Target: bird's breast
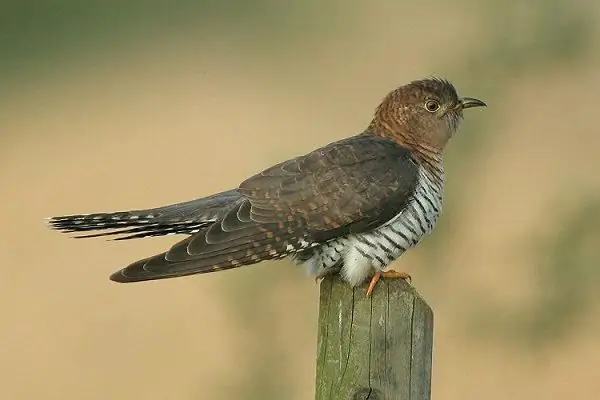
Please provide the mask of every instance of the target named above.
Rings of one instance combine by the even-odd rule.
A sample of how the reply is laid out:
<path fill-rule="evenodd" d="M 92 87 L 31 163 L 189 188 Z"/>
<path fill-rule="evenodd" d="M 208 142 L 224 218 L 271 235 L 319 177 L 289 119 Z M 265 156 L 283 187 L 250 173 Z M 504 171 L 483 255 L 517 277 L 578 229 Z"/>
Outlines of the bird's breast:
<path fill-rule="evenodd" d="M 329 241 L 313 249 L 311 257 L 300 261 L 312 276 L 321 276 L 341 266 L 341 273 L 345 280 L 354 285 L 360 284 L 368 277 L 372 275 L 374 269 L 380 270 L 385 268 L 407 250 L 415 245 L 434 228 L 442 208 L 443 198 L 443 177 L 435 177 L 428 170 L 421 168 L 417 185 L 413 196 L 404 209 L 397 215 L 385 224 L 369 232 L 341 237 Z"/>
<path fill-rule="evenodd" d="M 421 239 L 432 231 L 441 212 L 443 201 L 443 178 L 433 176 L 428 170 L 421 168 L 418 183 L 413 196 L 405 208 L 397 215 L 385 224 L 369 232 L 349 236 L 344 250 L 342 272 L 347 281 L 353 284 L 358 284 L 372 274 L 373 269 L 384 269 L 407 250 L 417 244 Z"/>
<path fill-rule="evenodd" d="M 367 236 L 383 238 L 387 241 L 390 240 L 403 252 L 417 243 L 424 236 L 430 233 L 434 228 L 442 209 L 443 201 L 443 179 L 435 179 L 430 172 L 423 168 L 419 171 L 419 180 L 413 196 L 405 208 L 394 218 L 387 223 L 371 232 L 362 236 Z"/>

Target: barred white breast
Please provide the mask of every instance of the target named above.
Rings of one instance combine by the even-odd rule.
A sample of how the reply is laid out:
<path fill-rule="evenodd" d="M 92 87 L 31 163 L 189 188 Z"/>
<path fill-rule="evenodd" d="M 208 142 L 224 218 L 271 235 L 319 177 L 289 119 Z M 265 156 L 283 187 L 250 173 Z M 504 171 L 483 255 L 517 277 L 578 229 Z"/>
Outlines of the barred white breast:
<path fill-rule="evenodd" d="M 384 225 L 370 232 L 360 234 L 356 234 L 334 239 L 314 249 L 312 257 L 302 263 L 310 275 L 321 276 L 335 269 L 341 268 L 341 273 L 344 279 L 353 285 L 358 285 L 373 274 L 375 270 L 383 270 L 393 261 L 401 256 L 405 251 L 414 246 L 425 236 L 433 230 L 442 208 L 443 200 L 443 176 L 438 179 L 431 174 L 427 169 L 420 167 L 419 178 L 414 196 L 403 211 Z"/>

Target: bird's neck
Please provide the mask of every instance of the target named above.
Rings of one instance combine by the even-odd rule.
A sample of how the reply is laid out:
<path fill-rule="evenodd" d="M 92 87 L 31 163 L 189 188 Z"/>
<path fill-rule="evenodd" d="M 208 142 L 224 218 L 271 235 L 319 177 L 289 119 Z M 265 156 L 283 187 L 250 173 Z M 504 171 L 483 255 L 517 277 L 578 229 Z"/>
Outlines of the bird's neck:
<path fill-rule="evenodd" d="M 442 184 L 444 176 L 443 159 L 441 151 L 437 148 L 421 141 L 420 141 L 408 132 L 379 124 L 374 121 L 364 133 L 380 136 L 395 142 L 397 144 L 410 150 L 413 158 L 416 162 L 428 171 L 436 179 Z"/>
<path fill-rule="evenodd" d="M 431 149 L 419 145 L 415 145 L 417 146 L 411 147 L 412 155 L 416 162 L 429 172 L 432 176 L 438 183 L 443 184 L 444 176 L 443 158 L 441 153 L 432 151 Z"/>

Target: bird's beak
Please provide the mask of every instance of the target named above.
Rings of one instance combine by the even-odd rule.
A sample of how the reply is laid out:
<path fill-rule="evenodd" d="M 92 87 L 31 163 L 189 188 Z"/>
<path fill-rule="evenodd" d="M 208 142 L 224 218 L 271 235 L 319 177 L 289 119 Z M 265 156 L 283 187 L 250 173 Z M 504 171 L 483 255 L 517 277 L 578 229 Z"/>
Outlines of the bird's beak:
<path fill-rule="evenodd" d="M 460 99 L 460 104 L 462 109 L 464 109 L 476 107 L 485 107 L 488 105 L 487 104 L 480 100 L 475 98 L 465 97 L 464 97 Z"/>

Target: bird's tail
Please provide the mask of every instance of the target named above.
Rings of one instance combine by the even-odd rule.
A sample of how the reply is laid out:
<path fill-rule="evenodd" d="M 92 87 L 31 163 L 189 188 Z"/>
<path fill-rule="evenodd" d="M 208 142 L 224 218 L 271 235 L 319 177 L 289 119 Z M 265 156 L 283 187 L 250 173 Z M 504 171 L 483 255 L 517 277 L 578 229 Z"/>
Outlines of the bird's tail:
<path fill-rule="evenodd" d="M 235 189 L 207 197 L 181 203 L 150 209 L 88 214 L 80 214 L 52 217 L 47 219 L 50 227 L 63 232 L 72 233 L 83 233 L 74 237 L 81 238 L 121 235 L 114 240 L 121 240 L 173 234 L 192 234 L 211 224 L 225 213 L 241 197 Z"/>

